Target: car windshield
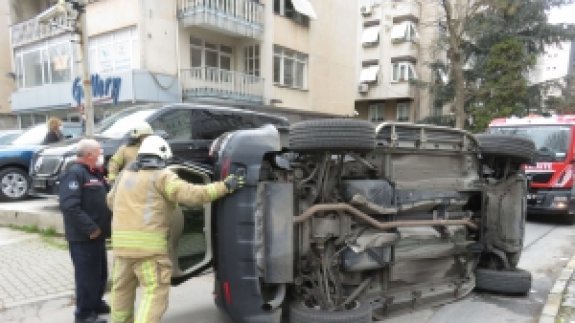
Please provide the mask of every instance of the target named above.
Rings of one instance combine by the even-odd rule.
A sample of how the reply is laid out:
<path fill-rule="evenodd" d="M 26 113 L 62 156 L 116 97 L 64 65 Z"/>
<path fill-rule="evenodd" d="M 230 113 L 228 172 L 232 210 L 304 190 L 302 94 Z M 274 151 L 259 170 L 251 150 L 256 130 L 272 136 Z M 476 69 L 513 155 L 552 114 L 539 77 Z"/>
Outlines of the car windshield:
<path fill-rule="evenodd" d="M 496 134 L 515 135 L 530 139 L 534 142 L 537 150 L 537 161 L 563 161 L 566 157 L 571 135 L 571 131 L 569 126 L 519 126 L 517 127 L 494 127 L 490 129 L 490 132 Z"/>
<path fill-rule="evenodd" d="M 47 128 L 46 124 L 40 124 L 30 128 L 25 131 L 17 138 L 12 142 L 12 145 L 41 145 L 47 133 Z"/>
<path fill-rule="evenodd" d="M 147 109 L 145 110 L 133 111 L 121 112 L 110 117 L 102 121 L 97 133 L 103 136 L 111 138 L 120 138 L 126 135 L 126 134 L 135 122 L 144 121 L 151 115 L 156 111 L 152 109 Z"/>

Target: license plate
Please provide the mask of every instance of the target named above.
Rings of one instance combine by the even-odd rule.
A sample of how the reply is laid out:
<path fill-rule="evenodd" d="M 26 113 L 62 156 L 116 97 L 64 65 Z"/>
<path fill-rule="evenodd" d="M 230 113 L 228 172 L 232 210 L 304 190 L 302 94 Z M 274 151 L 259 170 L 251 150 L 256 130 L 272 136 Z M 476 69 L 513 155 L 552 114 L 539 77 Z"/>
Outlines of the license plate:
<path fill-rule="evenodd" d="M 33 187 L 36 188 L 46 188 L 47 184 L 47 181 L 43 179 L 35 179 L 33 182 Z"/>

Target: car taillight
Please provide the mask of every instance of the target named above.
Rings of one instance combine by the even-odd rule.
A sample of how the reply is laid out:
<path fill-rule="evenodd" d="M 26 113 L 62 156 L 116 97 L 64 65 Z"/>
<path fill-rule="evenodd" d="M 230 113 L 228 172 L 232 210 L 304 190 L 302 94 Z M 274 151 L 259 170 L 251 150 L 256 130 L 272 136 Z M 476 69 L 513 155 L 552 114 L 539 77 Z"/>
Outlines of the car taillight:
<path fill-rule="evenodd" d="M 232 299 L 230 283 L 227 281 L 223 283 L 224 296 L 227 304 L 232 304 Z"/>
<path fill-rule="evenodd" d="M 221 164 L 220 173 L 220 177 L 221 179 L 225 179 L 229 174 L 230 173 L 231 161 L 229 157 L 226 157 L 222 159 Z"/>

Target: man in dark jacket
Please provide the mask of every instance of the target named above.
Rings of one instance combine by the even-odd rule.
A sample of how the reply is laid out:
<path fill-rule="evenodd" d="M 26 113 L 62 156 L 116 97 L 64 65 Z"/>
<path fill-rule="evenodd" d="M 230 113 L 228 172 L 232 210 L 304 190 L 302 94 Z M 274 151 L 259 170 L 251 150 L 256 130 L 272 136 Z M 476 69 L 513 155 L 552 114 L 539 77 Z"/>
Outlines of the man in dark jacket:
<path fill-rule="evenodd" d="M 64 216 L 65 235 L 68 242 L 75 273 L 76 299 L 75 322 L 80 323 L 88 322 L 93 323 L 102 323 L 107 321 L 98 319 L 99 314 L 109 313 L 110 307 L 102 300 L 107 280 L 107 261 L 105 245 L 105 239 L 110 236 L 111 213 L 106 204 L 106 195 L 109 188 L 104 179 L 99 162 L 101 155 L 101 148 L 98 142 L 92 139 L 83 139 L 78 144 L 77 160 L 61 178 L 59 192 L 60 208 Z"/>

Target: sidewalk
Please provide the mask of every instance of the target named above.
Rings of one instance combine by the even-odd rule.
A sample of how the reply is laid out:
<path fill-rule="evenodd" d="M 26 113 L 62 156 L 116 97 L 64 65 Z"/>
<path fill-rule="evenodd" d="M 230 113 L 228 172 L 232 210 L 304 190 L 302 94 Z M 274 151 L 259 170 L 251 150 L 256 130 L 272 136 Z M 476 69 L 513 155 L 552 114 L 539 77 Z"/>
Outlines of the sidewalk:
<path fill-rule="evenodd" d="M 571 259 L 563 269 L 559 277 L 556 281 L 548 297 L 540 318 L 539 323 L 568 323 L 575 322 L 575 255 Z"/>

